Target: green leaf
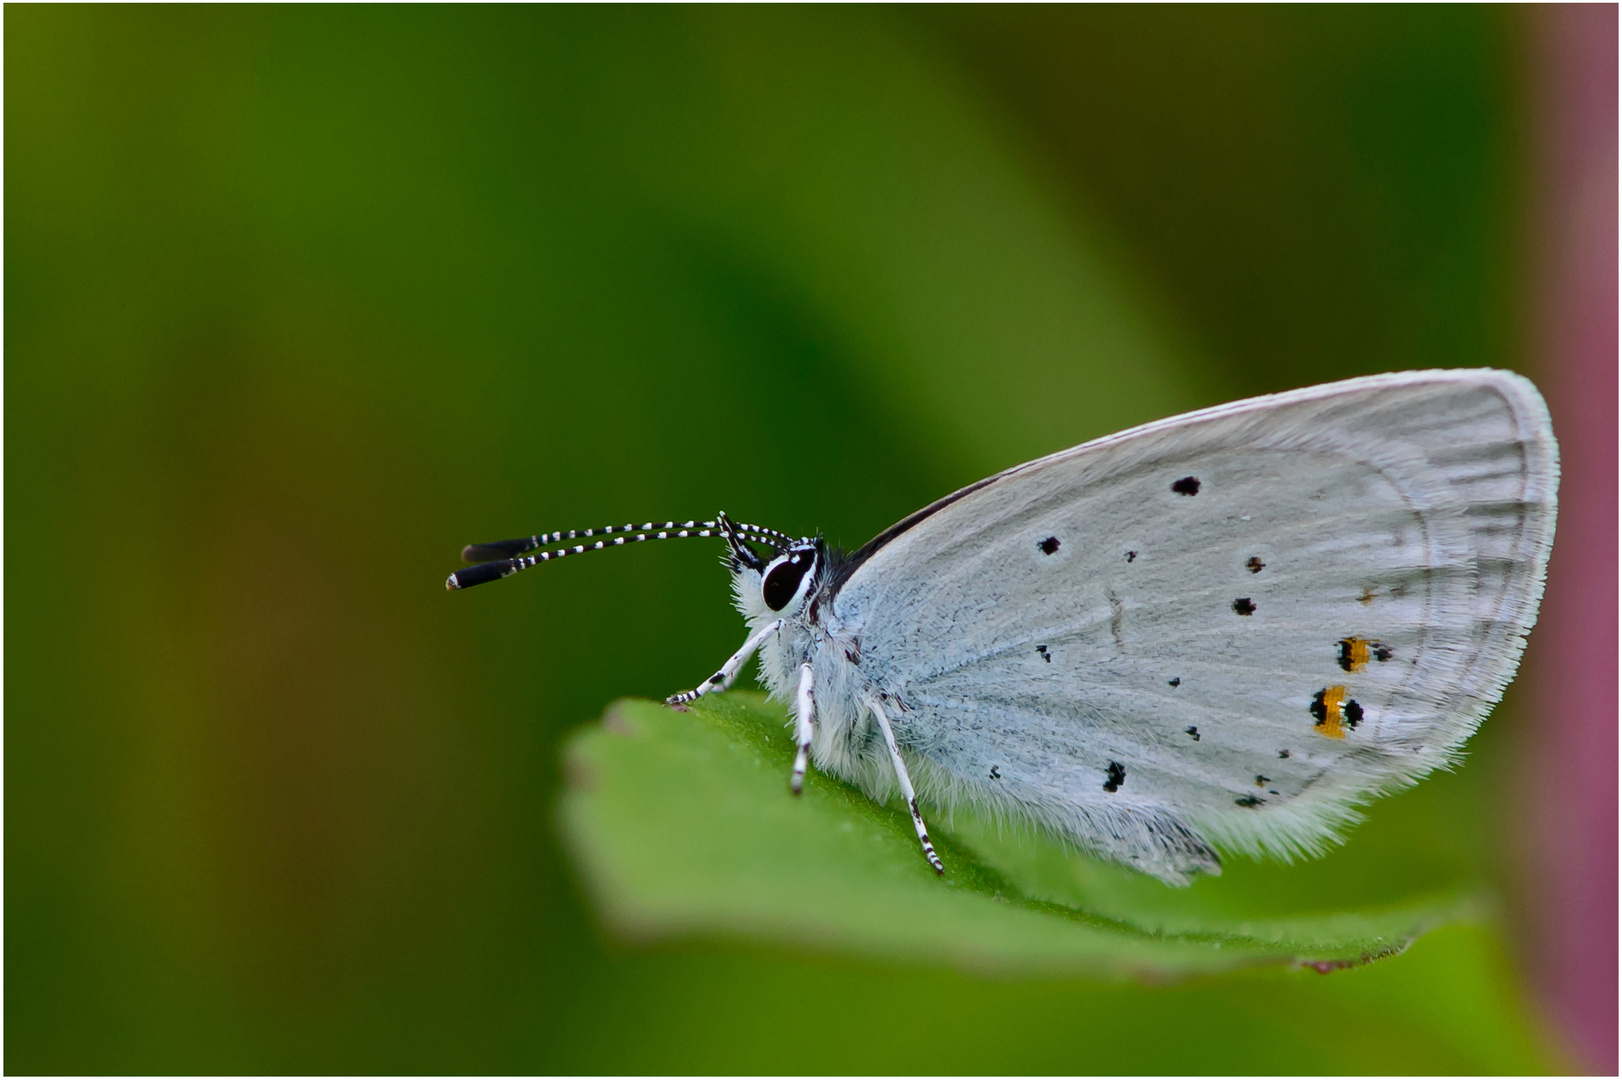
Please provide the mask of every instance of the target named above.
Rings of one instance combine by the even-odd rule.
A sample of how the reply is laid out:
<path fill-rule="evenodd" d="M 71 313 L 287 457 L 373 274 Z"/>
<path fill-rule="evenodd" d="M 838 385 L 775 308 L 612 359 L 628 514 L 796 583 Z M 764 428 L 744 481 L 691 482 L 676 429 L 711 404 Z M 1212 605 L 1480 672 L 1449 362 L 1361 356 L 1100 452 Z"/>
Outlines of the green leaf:
<path fill-rule="evenodd" d="M 1326 970 L 1394 955 L 1431 927 L 1481 912 L 1477 893 L 1457 887 L 1345 909 L 1308 890 L 1257 889 L 1244 873 L 1202 880 L 1189 889 L 1172 889 L 1148 877 L 1067 852 L 1055 841 L 964 814 L 928 814 L 947 873 L 938 879 L 923 859 L 905 810 L 872 802 L 854 787 L 813 772 L 800 799 L 787 790 L 793 750 L 782 709 L 759 694 L 735 692 L 703 699 L 686 712 L 638 699 L 612 704 L 602 722 L 576 734 L 568 745 L 562 817 L 565 834 L 608 928 L 633 942 L 679 937 L 732 938 L 1012 974 L 1084 974 L 1161 978 L 1271 965 L 1301 965 Z"/>

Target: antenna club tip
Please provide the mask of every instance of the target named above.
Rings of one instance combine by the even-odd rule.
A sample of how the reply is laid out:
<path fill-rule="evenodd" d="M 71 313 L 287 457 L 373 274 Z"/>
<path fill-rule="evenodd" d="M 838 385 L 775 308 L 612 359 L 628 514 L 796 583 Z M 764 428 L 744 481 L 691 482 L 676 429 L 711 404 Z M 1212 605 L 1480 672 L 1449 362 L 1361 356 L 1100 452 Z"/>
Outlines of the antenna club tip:
<path fill-rule="evenodd" d="M 446 578 L 445 587 L 447 591 L 455 591 L 461 587 L 454 572 Z"/>
<path fill-rule="evenodd" d="M 478 561 L 474 556 L 475 548 L 479 545 L 469 544 L 462 549 L 461 555 L 462 561 L 471 563 Z"/>

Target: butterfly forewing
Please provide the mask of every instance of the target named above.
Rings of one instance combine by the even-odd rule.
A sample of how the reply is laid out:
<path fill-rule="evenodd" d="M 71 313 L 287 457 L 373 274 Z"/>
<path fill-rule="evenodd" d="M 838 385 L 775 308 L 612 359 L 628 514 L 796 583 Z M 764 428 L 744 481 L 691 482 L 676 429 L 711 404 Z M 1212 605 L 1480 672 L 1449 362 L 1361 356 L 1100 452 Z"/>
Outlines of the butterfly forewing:
<path fill-rule="evenodd" d="M 1555 448 L 1541 400 L 1526 381 L 1500 372 L 1426 372 L 1359 380 L 1224 407 L 1140 428 L 1013 469 L 938 508 L 866 555 L 836 594 L 835 614 L 860 634 L 864 673 L 906 705 L 896 731 L 936 790 L 999 804 L 1172 881 L 1211 866 L 1192 831 L 1239 848 L 1289 854 L 1321 846 L 1367 797 L 1430 772 L 1466 739 L 1509 680 L 1535 613 L 1553 525 Z"/>

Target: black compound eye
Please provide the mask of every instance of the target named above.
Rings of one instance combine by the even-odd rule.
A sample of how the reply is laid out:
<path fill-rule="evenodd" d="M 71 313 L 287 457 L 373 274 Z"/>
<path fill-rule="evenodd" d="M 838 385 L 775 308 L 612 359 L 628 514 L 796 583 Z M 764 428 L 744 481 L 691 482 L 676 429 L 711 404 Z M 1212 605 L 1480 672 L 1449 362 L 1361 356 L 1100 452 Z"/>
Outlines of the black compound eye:
<path fill-rule="evenodd" d="M 762 594 L 764 602 L 772 611 L 781 611 L 792 601 L 804 577 L 811 570 L 815 557 L 810 551 L 800 551 L 791 555 L 768 572 L 762 584 Z"/>

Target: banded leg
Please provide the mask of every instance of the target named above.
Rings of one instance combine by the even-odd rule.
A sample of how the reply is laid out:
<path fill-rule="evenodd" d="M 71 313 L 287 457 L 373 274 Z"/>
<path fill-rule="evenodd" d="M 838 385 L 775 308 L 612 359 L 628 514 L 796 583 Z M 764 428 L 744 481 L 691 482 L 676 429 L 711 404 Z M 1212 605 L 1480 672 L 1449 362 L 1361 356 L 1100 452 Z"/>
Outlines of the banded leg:
<path fill-rule="evenodd" d="M 944 874 L 944 866 L 934 850 L 918 807 L 914 790 L 887 717 L 875 696 L 866 696 L 864 701 L 879 723 L 903 795 L 905 799 L 926 858 L 934 868 L 938 876 Z"/>
<path fill-rule="evenodd" d="M 797 751 L 791 778 L 791 790 L 796 795 L 801 794 L 813 733 L 813 717 L 814 713 L 812 664 L 801 664 L 797 697 L 796 734 Z"/>
<path fill-rule="evenodd" d="M 685 705 L 712 691 L 729 689 L 744 666 L 770 634 L 774 633 L 781 625 L 782 620 L 774 620 L 749 636 L 744 644 L 723 666 L 720 670 L 695 689 L 670 696 L 665 700 L 672 705 Z"/>

